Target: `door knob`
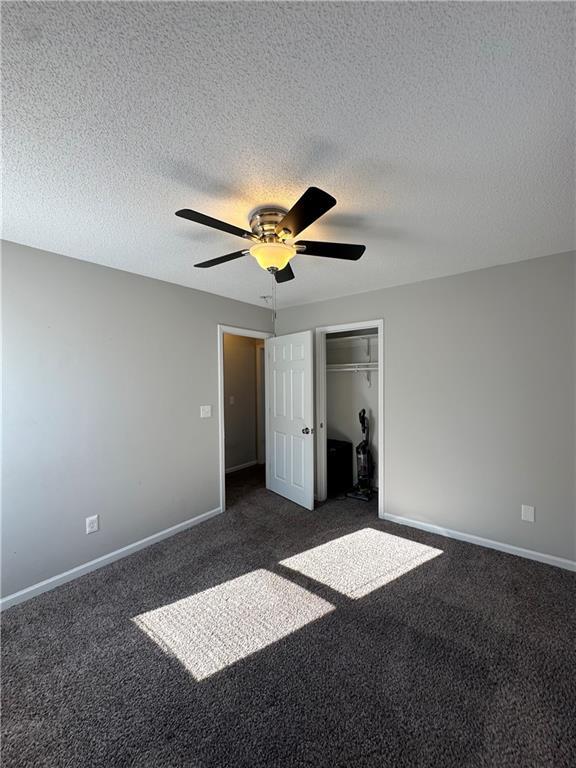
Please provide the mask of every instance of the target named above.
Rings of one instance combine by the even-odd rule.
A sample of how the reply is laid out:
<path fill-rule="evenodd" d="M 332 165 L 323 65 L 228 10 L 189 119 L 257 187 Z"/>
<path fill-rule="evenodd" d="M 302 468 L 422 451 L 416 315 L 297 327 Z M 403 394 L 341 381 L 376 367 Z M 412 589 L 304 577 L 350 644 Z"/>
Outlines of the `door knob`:
<path fill-rule="evenodd" d="M 305 434 L 310 434 L 310 429 L 307 427 L 306 427 L 302 429 L 302 433 Z"/>

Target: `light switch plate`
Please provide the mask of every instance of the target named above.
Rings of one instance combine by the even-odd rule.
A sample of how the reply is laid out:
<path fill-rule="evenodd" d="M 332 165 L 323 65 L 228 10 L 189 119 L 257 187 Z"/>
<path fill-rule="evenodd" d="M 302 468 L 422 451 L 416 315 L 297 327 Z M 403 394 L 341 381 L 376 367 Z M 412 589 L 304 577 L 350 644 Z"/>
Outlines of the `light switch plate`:
<path fill-rule="evenodd" d="M 203 405 L 201 406 L 200 407 L 200 418 L 210 418 L 212 415 L 212 409 L 211 405 Z"/>
<path fill-rule="evenodd" d="M 528 505 L 522 505 L 521 510 L 521 520 L 528 522 L 535 522 L 535 507 Z"/>

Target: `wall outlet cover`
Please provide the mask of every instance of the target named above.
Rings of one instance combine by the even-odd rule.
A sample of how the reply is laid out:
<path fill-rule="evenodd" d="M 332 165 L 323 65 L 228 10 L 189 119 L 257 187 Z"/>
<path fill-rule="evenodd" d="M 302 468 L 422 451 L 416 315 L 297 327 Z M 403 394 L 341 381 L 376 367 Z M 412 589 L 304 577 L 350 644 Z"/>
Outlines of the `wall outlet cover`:
<path fill-rule="evenodd" d="M 203 405 L 201 406 L 200 407 L 200 418 L 210 418 L 212 415 L 212 409 L 211 405 Z"/>
<path fill-rule="evenodd" d="M 99 515 L 94 515 L 86 518 L 86 534 L 97 532 L 99 529 Z"/>

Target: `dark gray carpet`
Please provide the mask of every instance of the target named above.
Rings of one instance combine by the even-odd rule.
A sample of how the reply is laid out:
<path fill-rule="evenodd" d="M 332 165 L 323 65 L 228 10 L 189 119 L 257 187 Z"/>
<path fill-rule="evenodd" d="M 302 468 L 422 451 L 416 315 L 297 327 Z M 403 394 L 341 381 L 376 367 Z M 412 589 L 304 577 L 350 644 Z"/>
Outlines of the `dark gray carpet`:
<path fill-rule="evenodd" d="M 6 612 L 3 617 L 3 766 L 64 767 L 150 766 L 156 768 L 299 766 L 433 766 L 564 767 L 576 765 L 576 574 L 377 520 L 375 505 L 333 500 L 311 514 L 261 489 L 258 474 L 247 470 L 233 479 L 229 494 L 230 509 L 221 516 Z M 267 569 L 335 606 L 335 610 L 198 682 L 179 661 L 138 628 L 132 618 L 259 569 Z M 278 564 L 281 560 L 366 527 L 444 550 L 441 554 L 356 600 Z"/>

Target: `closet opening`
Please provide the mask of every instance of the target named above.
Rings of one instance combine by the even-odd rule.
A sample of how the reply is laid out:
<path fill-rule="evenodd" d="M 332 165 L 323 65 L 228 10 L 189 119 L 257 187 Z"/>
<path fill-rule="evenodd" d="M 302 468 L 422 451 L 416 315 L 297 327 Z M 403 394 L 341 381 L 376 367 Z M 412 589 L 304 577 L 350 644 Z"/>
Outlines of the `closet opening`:
<path fill-rule="evenodd" d="M 316 332 L 317 441 L 316 446 L 316 497 L 318 501 L 334 498 L 365 502 L 373 506 L 381 518 L 384 514 L 383 495 L 383 320 L 319 328 Z"/>

